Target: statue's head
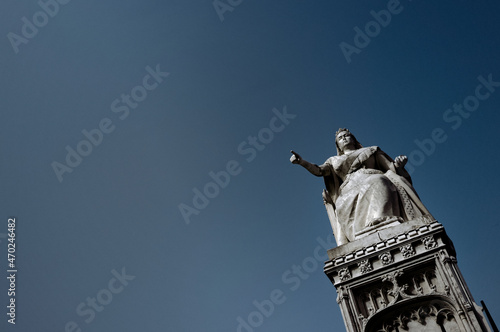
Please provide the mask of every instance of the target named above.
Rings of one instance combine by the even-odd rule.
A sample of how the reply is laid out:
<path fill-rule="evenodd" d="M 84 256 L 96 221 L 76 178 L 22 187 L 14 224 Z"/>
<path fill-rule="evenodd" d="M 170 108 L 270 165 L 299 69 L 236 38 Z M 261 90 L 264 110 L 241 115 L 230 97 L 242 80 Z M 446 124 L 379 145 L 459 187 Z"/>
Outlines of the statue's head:
<path fill-rule="evenodd" d="M 339 155 L 339 156 L 344 154 L 344 146 L 347 144 L 353 144 L 356 149 L 362 148 L 362 146 L 357 140 L 353 134 L 346 128 L 339 128 L 339 129 L 336 133 L 335 138 L 335 142 L 337 151 L 337 155 Z"/>

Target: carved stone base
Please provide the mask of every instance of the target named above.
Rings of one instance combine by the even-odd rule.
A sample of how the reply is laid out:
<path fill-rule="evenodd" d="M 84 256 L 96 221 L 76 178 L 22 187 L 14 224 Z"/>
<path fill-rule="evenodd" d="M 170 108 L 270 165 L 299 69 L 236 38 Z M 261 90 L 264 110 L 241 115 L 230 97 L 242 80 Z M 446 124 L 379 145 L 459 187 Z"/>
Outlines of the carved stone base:
<path fill-rule="evenodd" d="M 348 332 L 357 332 L 454 331 L 490 331 L 480 307 L 475 303 L 457 266 L 455 250 L 442 225 L 434 220 L 416 220 L 382 230 L 328 251 L 329 259 L 325 264 L 324 271 L 337 289 L 337 298 Z"/>

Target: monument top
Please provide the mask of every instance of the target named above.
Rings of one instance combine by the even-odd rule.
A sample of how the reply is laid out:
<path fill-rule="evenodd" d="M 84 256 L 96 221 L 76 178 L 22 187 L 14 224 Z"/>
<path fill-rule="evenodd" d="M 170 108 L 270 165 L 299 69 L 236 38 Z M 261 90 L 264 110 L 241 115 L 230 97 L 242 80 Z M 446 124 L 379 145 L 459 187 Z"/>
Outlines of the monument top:
<path fill-rule="evenodd" d="M 432 217 L 420 200 L 412 185 L 411 177 L 404 167 L 408 160 L 406 156 L 398 156 L 394 160 L 376 146 L 363 147 L 349 130 L 341 127 L 336 133 L 335 140 L 337 155 L 329 158 L 321 165 L 317 165 L 304 160 L 299 154 L 292 150 L 290 161 L 294 164 L 298 164 L 307 169 L 313 175 L 324 178 L 325 186 L 323 197 L 336 241 L 338 246 L 354 241 L 383 229 L 426 216 Z"/>

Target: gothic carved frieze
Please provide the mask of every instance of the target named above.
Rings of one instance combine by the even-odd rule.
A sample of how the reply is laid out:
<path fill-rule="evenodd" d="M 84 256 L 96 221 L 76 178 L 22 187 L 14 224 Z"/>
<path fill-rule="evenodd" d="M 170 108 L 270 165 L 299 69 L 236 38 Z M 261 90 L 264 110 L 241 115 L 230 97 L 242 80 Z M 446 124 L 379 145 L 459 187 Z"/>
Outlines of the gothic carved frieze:
<path fill-rule="evenodd" d="M 424 237 L 423 236 L 422 241 L 426 250 L 429 250 L 437 247 L 438 245 L 438 244 L 432 235 L 430 236 Z"/>
<path fill-rule="evenodd" d="M 388 307 L 395 305 L 405 300 L 414 299 L 424 296 L 435 295 L 442 296 L 449 295 L 449 287 L 442 281 L 438 279 L 434 265 L 429 265 L 425 267 L 415 270 L 405 272 L 400 269 L 387 273 L 375 280 L 370 284 L 358 289 L 354 291 L 354 295 L 357 300 L 359 311 L 362 315 L 357 318 L 363 318 L 368 319 L 377 313 Z"/>
<path fill-rule="evenodd" d="M 341 281 L 346 281 L 352 278 L 352 276 L 348 268 L 346 266 L 338 271 L 338 275 Z"/>
<path fill-rule="evenodd" d="M 364 274 L 369 272 L 373 270 L 373 268 L 369 260 L 368 259 L 360 261 L 358 264 L 357 264 L 360 269 L 361 273 Z"/>
<path fill-rule="evenodd" d="M 383 318 L 383 322 L 379 324 L 373 324 L 379 326 L 370 327 L 370 331 L 383 332 L 424 331 L 461 331 L 457 322 L 455 311 L 447 305 L 442 303 L 435 303 L 431 304 L 427 303 L 411 309 L 396 312 Z"/>
<path fill-rule="evenodd" d="M 394 260 L 390 252 L 384 252 L 378 256 L 379 260 L 381 261 L 383 265 L 388 265 L 394 262 Z"/>
<path fill-rule="evenodd" d="M 356 244 L 350 244 L 329 250 L 329 259 L 325 264 L 324 270 L 337 289 L 338 294 L 337 299 L 346 323 L 347 331 L 354 332 L 468 331 L 488 331 L 477 318 L 481 315 L 473 301 L 458 269 L 453 245 L 440 224 L 435 221 L 416 228 L 401 226 L 402 232 L 380 233 L 377 239 L 372 236 Z"/>
<path fill-rule="evenodd" d="M 389 305 L 395 304 L 398 300 L 410 298 L 415 296 L 406 293 L 407 289 L 409 288 L 408 284 L 399 285 L 398 278 L 404 274 L 401 270 L 397 270 L 390 273 L 386 274 L 382 277 L 382 282 L 386 281 L 390 282 L 393 286 L 388 293 L 394 298 Z"/>
<path fill-rule="evenodd" d="M 413 256 L 416 254 L 415 250 L 412 245 L 411 243 L 404 245 L 400 247 L 401 254 L 402 254 L 404 258 L 408 258 Z"/>

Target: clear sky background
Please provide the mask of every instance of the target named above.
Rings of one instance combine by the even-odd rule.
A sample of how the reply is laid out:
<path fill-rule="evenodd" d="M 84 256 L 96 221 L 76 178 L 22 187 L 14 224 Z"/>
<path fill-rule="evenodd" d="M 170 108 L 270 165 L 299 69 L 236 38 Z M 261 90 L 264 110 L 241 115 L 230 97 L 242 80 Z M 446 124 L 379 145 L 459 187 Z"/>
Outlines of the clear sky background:
<path fill-rule="evenodd" d="M 0 331 L 71 331 L 75 325 L 83 331 L 236 331 L 240 321 L 258 317 L 254 300 L 260 303 L 279 293 L 279 303 L 252 331 L 344 331 L 334 288 L 324 274 L 322 259 L 299 279 L 291 269 L 312 257 L 326 257 L 322 242 L 332 247 L 330 225 L 321 198 L 323 181 L 289 162 L 291 148 L 318 165 L 335 154 L 334 133 L 340 127 L 349 127 L 364 146 L 378 145 L 393 158 L 403 153 L 411 158 L 413 183 L 422 200 L 454 241 L 459 266 L 477 302 L 483 299 L 500 324 L 498 187 L 500 83 L 479 88 L 482 100 L 474 99 L 480 77 L 500 82 L 500 5 L 499 1 L 404 0 L 388 3 L 393 13 L 380 30 L 371 30 L 369 40 L 355 39 L 355 26 L 364 31 L 376 11 L 387 10 L 388 1 L 297 1 L 221 0 L 220 16 L 211 1 L 147 0 L 72 1 L 45 9 L 53 15 L 43 14 L 37 1 L 3 0 L 0 6 L 1 99 L 0 162 L 1 185 L 0 242 Z M 16 216 L 17 314 L 15 327 L 7 323 L 7 217 Z M 209 202 L 196 201 L 199 208 L 185 219 L 178 208 L 182 203 L 194 209 L 194 193 L 214 181 L 210 175 L 228 169 L 233 173 L 222 188 L 209 185 Z M 88 154 L 67 169 L 67 147 Z M 82 131 L 94 132 L 100 126 L 108 133 L 95 134 L 91 152 Z M 94 310 L 86 301 L 97 296 L 105 305 Z M 453 105 L 465 103 L 474 111 L 453 112 Z M 339 44 L 359 46 L 346 57 Z M 121 96 L 132 94 L 140 101 L 126 103 Z M 439 142 L 429 143 L 436 128 L 441 133 Z M 260 133 L 259 149 L 249 144 Z M 285 122 L 272 119 L 286 110 Z M 59 165 L 61 182 L 52 165 Z M 148 72 L 157 70 L 156 79 Z"/>

